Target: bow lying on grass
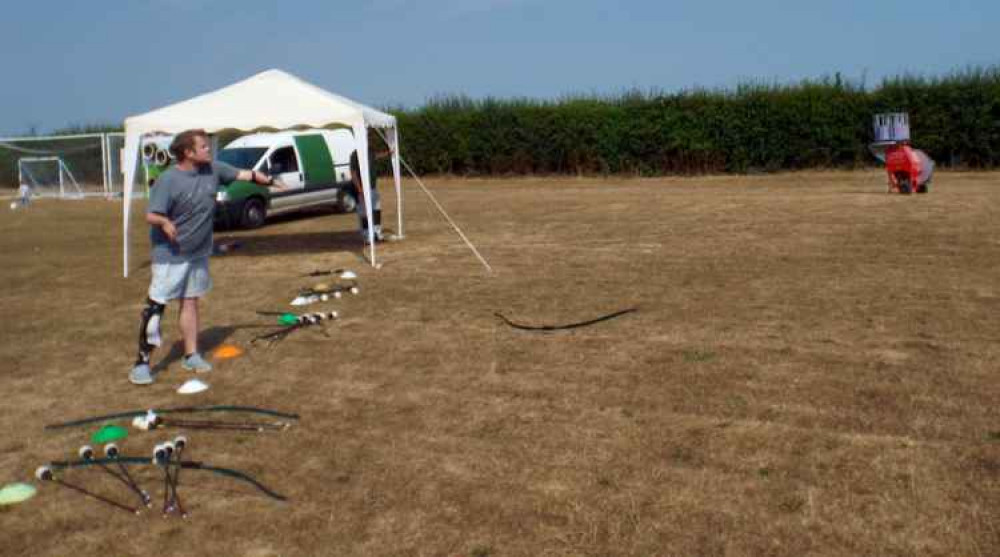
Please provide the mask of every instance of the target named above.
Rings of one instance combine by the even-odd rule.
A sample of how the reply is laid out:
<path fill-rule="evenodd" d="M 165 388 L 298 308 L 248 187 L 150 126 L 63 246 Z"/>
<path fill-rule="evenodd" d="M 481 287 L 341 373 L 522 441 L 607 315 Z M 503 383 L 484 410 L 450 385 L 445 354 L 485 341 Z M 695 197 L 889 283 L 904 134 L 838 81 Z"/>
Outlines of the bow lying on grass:
<path fill-rule="evenodd" d="M 513 322 L 499 312 L 495 312 L 495 315 L 501 319 L 510 326 L 517 329 L 531 331 L 545 331 L 564 330 L 587 326 L 618 317 L 629 313 L 638 311 L 638 307 L 634 307 L 586 321 L 562 325 L 556 325 L 534 326 L 524 325 Z"/>
<path fill-rule="evenodd" d="M 299 419 L 299 415 L 265 408 L 246 406 L 217 405 L 211 406 L 167 407 L 168 408 L 151 409 L 157 414 L 180 413 L 221 412 L 239 412 L 265 415 L 295 420 Z M 53 430 L 74 427 L 147 415 L 150 409 L 143 409 L 90 417 L 45 426 L 45 430 Z"/>
<path fill-rule="evenodd" d="M 240 480 L 252 485 L 272 499 L 286 502 L 288 498 L 270 489 L 248 474 L 233 469 L 211 466 L 198 461 L 181 461 L 171 463 L 170 466 L 179 466 L 184 469 L 198 470 L 210 472 Z M 116 458 L 106 458 L 71 461 L 52 461 L 48 466 L 53 470 L 81 468 L 119 463 L 125 465 L 145 465 L 162 466 L 149 458 L 143 457 L 132 457 L 120 456 Z"/>

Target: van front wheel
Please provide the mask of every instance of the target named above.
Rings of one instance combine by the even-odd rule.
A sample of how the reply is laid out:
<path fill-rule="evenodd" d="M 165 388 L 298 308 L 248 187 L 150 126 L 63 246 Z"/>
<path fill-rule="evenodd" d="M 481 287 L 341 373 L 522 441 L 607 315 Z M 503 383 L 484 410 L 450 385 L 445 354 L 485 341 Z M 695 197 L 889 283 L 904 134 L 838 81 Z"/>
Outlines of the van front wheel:
<path fill-rule="evenodd" d="M 342 213 L 351 213 L 356 210 L 357 202 L 354 196 L 345 189 L 340 189 L 337 194 L 337 199 L 335 205 L 336 210 Z"/>
<path fill-rule="evenodd" d="M 258 228 L 263 225 L 266 217 L 266 208 L 262 199 L 254 197 L 244 201 L 241 213 L 240 223 L 243 228 L 250 229 Z"/>

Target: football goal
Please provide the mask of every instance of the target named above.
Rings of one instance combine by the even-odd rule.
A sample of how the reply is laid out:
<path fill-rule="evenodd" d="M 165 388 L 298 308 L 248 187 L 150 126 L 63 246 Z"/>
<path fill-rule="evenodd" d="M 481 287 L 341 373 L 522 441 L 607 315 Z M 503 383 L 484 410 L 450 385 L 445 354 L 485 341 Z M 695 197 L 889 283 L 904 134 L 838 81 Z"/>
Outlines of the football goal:
<path fill-rule="evenodd" d="M 123 190 L 121 155 L 124 145 L 124 134 L 109 132 L 65 135 L 14 137 L 0 138 L 0 187 L 17 189 L 22 183 L 32 187 L 34 195 L 47 197 L 76 198 L 99 196 L 109 198 L 120 197 Z"/>
<path fill-rule="evenodd" d="M 32 196 L 37 197 L 76 198 L 83 198 L 85 193 L 63 160 L 57 156 L 47 156 L 43 157 L 20 157 L 17 162 L 18 183 L 30 185 Z"/>

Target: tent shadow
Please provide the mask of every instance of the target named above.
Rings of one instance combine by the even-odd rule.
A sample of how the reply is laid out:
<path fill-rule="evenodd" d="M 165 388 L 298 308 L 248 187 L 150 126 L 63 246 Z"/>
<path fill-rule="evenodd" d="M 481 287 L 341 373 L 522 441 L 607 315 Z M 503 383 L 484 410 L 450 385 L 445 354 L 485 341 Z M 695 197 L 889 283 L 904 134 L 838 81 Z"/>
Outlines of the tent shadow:
<path fill-rule="evenodd" d="M 268 217 L 265 227 L 276 224 L 321 218 L 327 218 L 331 217 L 336 218 L 337 215 L 347 215 L 354 216 L 353 212 L 347 214 L 343 213 L 331 206 L 321 206 L 319 207 L 308 207 L 277 215 Z"/>
<path fill-rule="evenodd" d="M 284 223 L 294 222 L 322 218 L 335 217 L 339 215 L 348 215 L 331 206 L 319 206 L 317 207 L 306 207 L 272 216 L 268 216 L 265 224 L 263 230 L 267 230 L 270 227 Z M 216 234 L 230 232 L 237 232 L 243 230 L 234 222 L 230 220 L 228 215 L 224 213 L 214 223 L 214 229 Z M 350 215 L 354 215 L 353 211 Z"/>
<path fill-rule="evenodd" d="M 349 231 L 305 232 L 282 234 L 242 236 L 215 234 L 215 246 L 236 244 L 236 248 L 224 253 L 212 253 L 212 259 L 243 257 L 252 257 L 274 255 L 327 253 L 338 251 L 361 253 L 364 247 L 360 234 L 355 230 Z M 140 271 L 151 267 L 152 261 L 148 259 L 134 269 Z"/>
<path fill-rule="evenodd" d="M 226 258 L 297 254 L 328 253 L 334 251 L 360 252 L 363 247 L 362 239 L 356 231 L 329 231 L 327 232 L 305 232 L 269 235 L 260 235 L 242 238 L 231 238 L 239 242 L 240 247 L 217 257 Z"/>

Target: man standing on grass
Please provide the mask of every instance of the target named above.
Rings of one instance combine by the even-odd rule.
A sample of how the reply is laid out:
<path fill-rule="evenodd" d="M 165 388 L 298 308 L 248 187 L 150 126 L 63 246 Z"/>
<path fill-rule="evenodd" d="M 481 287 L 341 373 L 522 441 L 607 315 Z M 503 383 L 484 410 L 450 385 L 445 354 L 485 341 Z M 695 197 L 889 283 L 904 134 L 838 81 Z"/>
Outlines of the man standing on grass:
<path fill-rule="evenodd" d="M 264 173 L 238 169 L 220 161 L 213 161 L 208 136 L 204 130 L 188 130 L 176 135 L 169 148 L 177 163 L 158 177 L 152 188 L 145 220 L 150 224 L 152 275 L 146 305 L 141 314 L 138 358 L 128 377 L 132 383 L 142 385 L 154 382 L 149 360 L 153 350 L 161 344 L 160 321 L 167 303 L 175 298 L 180 300 L 179 322 L 184 345 L 183 369 L 208 373 L 213 367 L 198 352 L 198 335 L 199 325 L 198 302 L 212 287 L 208 261 L 213 245 L 212 236 L 217 186 L 239 180 L 285 189 L 282 184 Z"/>

